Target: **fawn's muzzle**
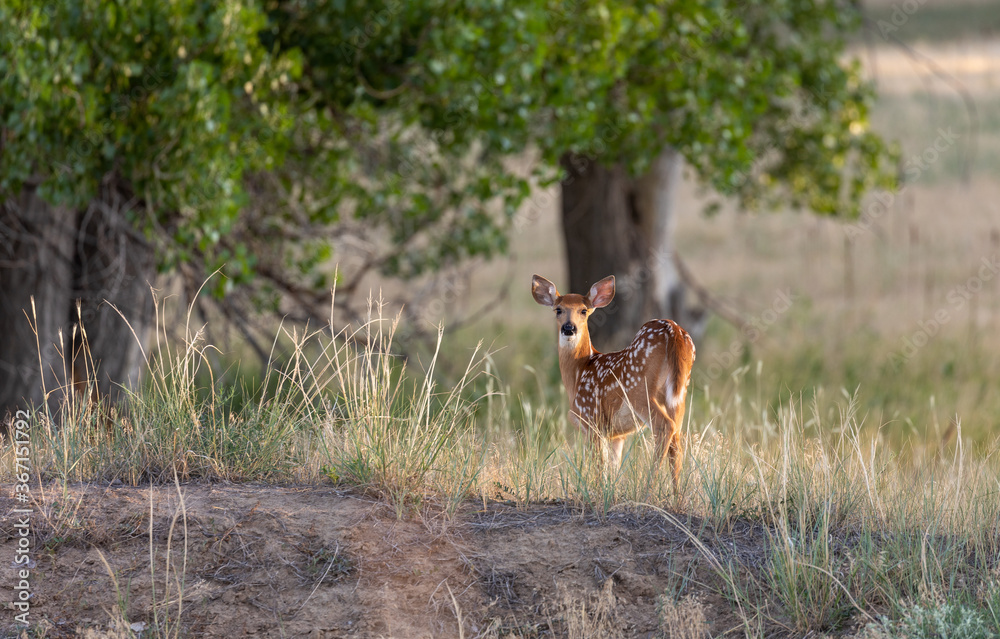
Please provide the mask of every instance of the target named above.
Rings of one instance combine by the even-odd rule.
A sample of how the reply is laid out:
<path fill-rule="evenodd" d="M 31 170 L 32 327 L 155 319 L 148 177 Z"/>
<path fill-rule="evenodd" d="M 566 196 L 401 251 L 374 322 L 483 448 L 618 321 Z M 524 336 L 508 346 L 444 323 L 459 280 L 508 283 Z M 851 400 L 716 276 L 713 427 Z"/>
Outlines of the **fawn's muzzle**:
<path fill-rule="evenodd" d="M 566 323 L 561 326 L 561 333 L 566 336 L 572 336 L 576 334 L 577 330 L 576 326 L 569 322 Z"/>

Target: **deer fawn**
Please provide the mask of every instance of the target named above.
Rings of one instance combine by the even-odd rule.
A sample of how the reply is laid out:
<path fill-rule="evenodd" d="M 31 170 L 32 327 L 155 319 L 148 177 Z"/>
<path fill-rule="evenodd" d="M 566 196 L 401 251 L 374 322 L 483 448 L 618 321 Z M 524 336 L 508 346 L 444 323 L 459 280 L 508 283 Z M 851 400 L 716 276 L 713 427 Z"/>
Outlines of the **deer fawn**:
<path fill-rule="evenodd" d="M 553 308 L 557 321 L 560 373 L 569 397 L 569 420 L 591 435 L 604 463 L 610 446 L 612 468 L 619 468 L 625 438 L 644 424 L 651 426 L 656 440 L 656 469 L 668 453 L 671 459 L 674 489 L 678 492 L 678 479 L 683 456 L 682 429 L 686 393 L 696 349 L 688 333 L 672 320 L 655 319 L 645 323 L 628 347 L 618 352 L 600 353 L 592 347 L 587 322 L 594 310 L 608 305 L 615 295 L 615 281 L 612 275 L 594 284 L 586 296 L 575 294 L 560 295 L 555 286 L 547 279 L 534 274 L 532 281 L 532 295 L 539 304 Z"/>

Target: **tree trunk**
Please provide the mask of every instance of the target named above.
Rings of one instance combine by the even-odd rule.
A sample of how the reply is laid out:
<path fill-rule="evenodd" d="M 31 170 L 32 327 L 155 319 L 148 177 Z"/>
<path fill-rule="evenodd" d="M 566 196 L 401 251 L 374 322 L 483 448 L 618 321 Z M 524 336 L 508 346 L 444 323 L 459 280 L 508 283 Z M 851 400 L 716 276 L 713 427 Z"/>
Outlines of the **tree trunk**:
<path fill-rule="evenodd" d="M 124 388 L 136 388 L 145 365 L 142 354 L 153 319 L 152 304 L 148 283 L 156 276 L 152 250 L 125 217 L 132 202 L 125 202 L 117 188 L 106 180 L 99 196 L 83 212 L 46 204 L 33 189 L 25 188 L 21 195 L 4 203 L 0 212 L 0 424 L 5 425 L 16 410 L 45 404 L 51 416 L 56 416 L 74 379 L 74 362 L 80 391 L 89 382 L 101 397 L 117 403 Z M 80 350 L 81 334 L 75 326 L 81 319 L 87 338 L 86 355 Z M 31 327 L 37 317 L 38 342 Z M 111 303 L 129 320 L 126 324 Z"/>
<path fill-rule="evenodd" d="M 156 277 L 154 253 L 144 237 L 136 231 L 126 217 L 138 200 L 134 198 L 128 200 L 112 181 L 106 181 L 102 186 L 100 195 L 80 215 L 80 231 L 76 244 L 76 268 L 74 274 L 75 297 L 80 300 L 82 323 L 87 335 L 87 344 L 93 365 L 88 372 L 89 381 L 96 382 L 97 394 L 117 404 L 126 390 L 137 390 L 146 362 L 143 355 L 154 320 L 151 287 Z M 75 307 L 72 320 L 77 321 Z"/>
<path fill-rule="evenodd" d="M 675 194 L 680 182 L 682 161 L 680 154 L 669 148 L 654 160 L 647 174 L 631 179 L 622 166 L 602 166 L 584 157 L 566 154 L 561 161 L 569 175 L 562 185 L 562 218 L 570 275 L 569 292 L 585 294 L 593 283 L 608 275 L 616 275 L 616 294 L 612 303 L 590 320 L 591 336 L 596 346 L 603 350 L 620 349 L 627 345 L 643 323 L 653 318 L 669 318 L 676 321 L 698 341 L 703 333 L 706 317 L 703 309 L 690 307 L 686 302 L 684 285 L 674 262 Z"/>
<path fill-rule="evenodd" d="M 45 403 L 53 416 L 62 402 L 66 376 L 63 364 L 63 340 L 67 334 L 73 279 L 74 246 L 77 220 L 73 210 L 51 205 L 41 199 L 33 188 L 25 187 L 19 196 L 4 202 L 0 211 L 0 421 L 5 426 L 16 410 L 32 405 L 41 408 Z"/>

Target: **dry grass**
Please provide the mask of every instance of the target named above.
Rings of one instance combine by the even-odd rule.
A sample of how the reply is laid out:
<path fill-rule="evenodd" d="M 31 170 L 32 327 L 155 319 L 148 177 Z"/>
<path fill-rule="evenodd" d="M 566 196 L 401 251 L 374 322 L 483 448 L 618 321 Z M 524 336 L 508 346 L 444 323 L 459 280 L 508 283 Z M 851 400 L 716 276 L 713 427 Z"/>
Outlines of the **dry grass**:
<path fill-rule="evenodd" d="M 666 639 L 704 639 L 709 636 L 703 603 L 695 595 L 688 595 L 678 600 L 674 600 L 666 596 L 661 596 L 660 626 L 662 635 Z"/>
<path fill-rule="evenodd" d="M 588 601 L 565 593 L 559 609 L 554 612 L 552 626 L 562 625 L 563 634 L 569 639 L 623 639 L 626 635 L 615 613 L 617 601 L 614 591 L 614 579 L 607 579 L 597 596 Z"/>

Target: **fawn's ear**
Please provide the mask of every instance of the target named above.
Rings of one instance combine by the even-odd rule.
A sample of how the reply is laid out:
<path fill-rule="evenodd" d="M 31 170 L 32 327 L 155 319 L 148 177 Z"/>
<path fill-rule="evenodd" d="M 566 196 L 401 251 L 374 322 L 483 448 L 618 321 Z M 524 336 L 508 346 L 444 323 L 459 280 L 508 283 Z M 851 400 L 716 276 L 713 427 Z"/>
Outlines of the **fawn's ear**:
<path fill-rule="evenodd" d="M 587 298 L 593 308 L 601 308 L 606 306 L 611 302 L 614 297 L 615 291 L 615 279 L 613 275 L 605 278 L 595 283 L 590 290 Z"/>
<path fill-rule="evenodd" d="M 550 307 L 554 305 L 556 300 L 560 296 L 554 284 L 548 280 L 536 274 L 532 278 L 532 295 L 536 302 L 541 305 Z"/>

